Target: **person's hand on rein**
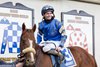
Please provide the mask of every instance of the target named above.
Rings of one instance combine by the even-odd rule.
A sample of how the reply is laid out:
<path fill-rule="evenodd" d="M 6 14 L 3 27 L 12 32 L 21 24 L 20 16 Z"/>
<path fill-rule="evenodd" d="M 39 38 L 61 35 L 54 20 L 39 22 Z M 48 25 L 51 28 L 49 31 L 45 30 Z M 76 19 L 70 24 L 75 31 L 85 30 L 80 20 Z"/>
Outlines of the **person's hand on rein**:
<path fill-rule="evenodd" d="M 61 47 L 56 47 L 55 49 L 59 52 L 61 49 Z"/>

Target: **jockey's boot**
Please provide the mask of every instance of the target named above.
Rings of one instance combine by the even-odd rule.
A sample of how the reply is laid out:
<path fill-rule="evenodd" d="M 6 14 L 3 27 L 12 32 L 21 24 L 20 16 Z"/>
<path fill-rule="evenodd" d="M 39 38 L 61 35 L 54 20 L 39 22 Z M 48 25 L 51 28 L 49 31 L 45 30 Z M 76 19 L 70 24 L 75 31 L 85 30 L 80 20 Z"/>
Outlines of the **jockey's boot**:
<path fill-rule="evenodd" d="M 62 63 L 64 59 L 64 56 L 61 54 L 62 53 L 55 50 L 50 50 L 46 53 L 50 54 L 55 55 L 60 57 L 60 63 Z"/>

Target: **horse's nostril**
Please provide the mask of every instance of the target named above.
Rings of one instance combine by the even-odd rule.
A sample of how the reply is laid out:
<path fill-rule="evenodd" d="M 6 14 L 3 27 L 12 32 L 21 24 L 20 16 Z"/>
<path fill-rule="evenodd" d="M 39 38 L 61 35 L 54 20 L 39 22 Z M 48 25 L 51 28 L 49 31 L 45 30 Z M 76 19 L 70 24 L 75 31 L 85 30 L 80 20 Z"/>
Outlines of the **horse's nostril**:
<path fill-rule="evenodd" d="M 35 64 L 34 60 L 33 62 L 30 62 L 30 66 L 31 65 Z"/>
<path fill-rule="evenodd" d="M 33 63 L 34 61 L 35 60 L 27 59 L 27 62 Z"/>
<path fill-rule="evenodd" d="M 27 59 L 28 62 L 31 60 Z"/>

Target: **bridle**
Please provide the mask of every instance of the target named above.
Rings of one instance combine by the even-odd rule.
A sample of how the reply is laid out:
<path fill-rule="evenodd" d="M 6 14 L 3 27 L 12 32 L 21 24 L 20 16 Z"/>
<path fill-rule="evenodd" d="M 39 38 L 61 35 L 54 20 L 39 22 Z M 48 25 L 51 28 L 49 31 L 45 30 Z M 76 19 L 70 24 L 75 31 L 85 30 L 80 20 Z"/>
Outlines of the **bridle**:
<path fill-rule="evenodd" d="M 18 56 L 19 59 L 23 58 L 21 59 L 24 60 L 26 66 L 27 64 L 27 67 L 30 63 L 35 63 L 35 57 L 34 59 L 36 52 L 36 50 L 32 47 L 33 43 L 32 45 L 32 40 L 28 39 L 30 44 L 30 46 L 22 50 L 20 54 Z M 31 58 L 30 60 L 29 60 L 24 56 L 28 53 L 30 53 Z M 29 61 L 31 60 L 31 62 Z"/>

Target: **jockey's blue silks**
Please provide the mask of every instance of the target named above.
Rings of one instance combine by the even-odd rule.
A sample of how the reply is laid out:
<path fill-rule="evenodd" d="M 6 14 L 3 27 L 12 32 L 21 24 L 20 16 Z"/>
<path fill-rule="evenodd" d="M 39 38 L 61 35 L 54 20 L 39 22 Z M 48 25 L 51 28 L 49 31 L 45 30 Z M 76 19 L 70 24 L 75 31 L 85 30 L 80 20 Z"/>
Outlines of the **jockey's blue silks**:
<path fill-rule="evenodd" d="M 65 30 L 63 25 L 64 24 L 59 21 L 55 19 L 50 20 L 52 21 L 46 21 L 44 20 L 39 23 L 38 31 L 37 38 L 37 44 L 41 46 L 44 46 L 43 49 L 44 52 L 47 52 L 53 49 L 55 50 L 56 47 L 60 47 L 63 48 L 64 46 L 64 44 L 67 38 L 67 36 L 65 32 Z"/>
<path fill-rule="evenodd" d="M 66 30 L 63 28 L 63 23 L 62 23 L 59 21 L 55 19 L 53 19 L 50 23 L 46 23 L 43 19 L 43 21 L 39 23 L 39 26 L 38 31 L 39 29 L 37 36 L 37 41 L 38 45 L 42 40 L 42 36 L 43 36 L 43 40 L 46 41 L 61 41 L 60 46 L 63 47 L 65 42 L 67 38 L 68 37 L 64 34 L 62 33 Z"/>

